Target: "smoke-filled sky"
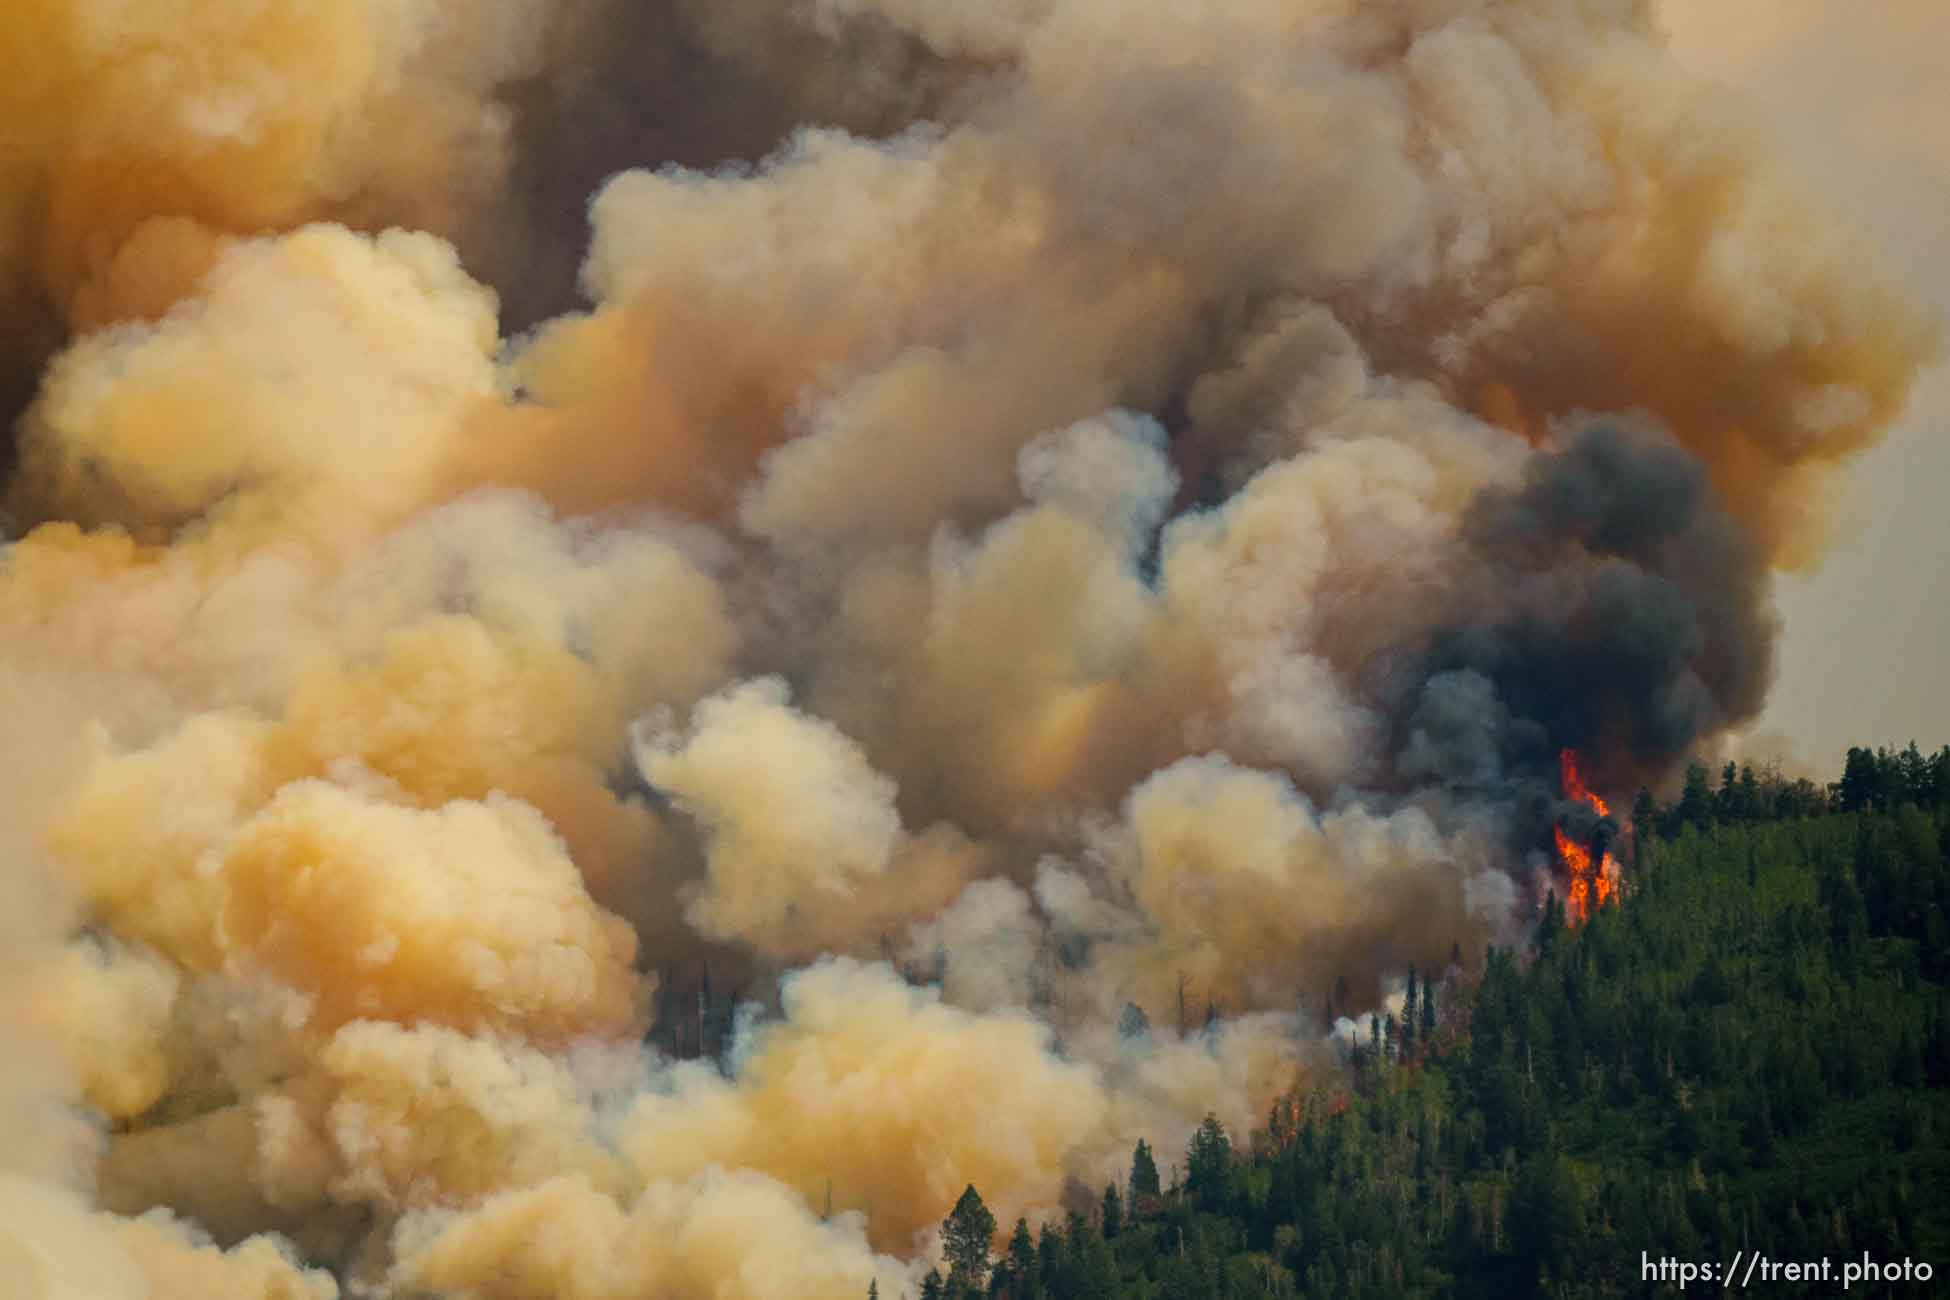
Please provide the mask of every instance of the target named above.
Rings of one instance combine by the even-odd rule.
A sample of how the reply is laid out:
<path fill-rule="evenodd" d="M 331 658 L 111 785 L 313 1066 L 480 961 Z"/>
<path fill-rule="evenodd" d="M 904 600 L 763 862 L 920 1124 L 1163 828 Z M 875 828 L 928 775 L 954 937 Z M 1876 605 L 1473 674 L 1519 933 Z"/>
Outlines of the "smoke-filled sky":
<path fill-rule="evenodd" d="M 331 5 L 30 0 L 0 16 L 0 366 L 11 448 L 0 578 L 0 925 L 0 1269 L 36 1297 L 541 1298 L 898 1296 L 939 1252 L 933 1229 L 970 1181 L 1004 1222 L 1046 1215 L 1124 1171 L 1137 1138 L 1173 1152 L 1208 1110 L 1243 1131 L 1283 1092 L 1333 1069 L 1333 1023 L 1383 1008 L 1405 977 L 1518 932 L 1553 877 L 1551 827 L 1605 834 L 1558 786 L 1562 750 L 1614 798 L 1763 719 L 1783 652 L 1776 575 L 1815 566 L 1849 525 L 1832 507 L 1843 475 L 1904 412 L 1940 336 L 1897 245 L 1855 225 L 1797 139 L 1675 58 L 1650 0 L 1228 0 L 1165 8 L 1116 0 L 355 1 Z M 690 1018 L 706 974 L 745 1005 L 703 1060 Z"/>
<path fill-rule="evenodd" d="M 1872 235 L 1921 299 L 1941 316 L 1950 315 L 1950 203 L 1950 85 L 1934 53 L 1950 35 L 1950 15 L 1928 0 L 1906 0 L 1878 6 L 1872 22 L 1820 0 L 1664 0 L 1661 12 L 1682 63 L 1737 88 L 1772 127 L 1785 155 L 1842 211 Z M 1822 770 L 1833 770 L 1847 745 L 1941 743 L 1950 733 L 1950 694 L 1943 689 L 1943 666 L 1950 658 L 1950 524 L 1942 510 L 1944 485 L 1950 484 L 1950 369 L 1938 363 L 1920 377 L 1908 412 L 1851 475 L 1839 541 L 1816 572 L 1787 578 L 1779 590 L 1785 622 L 1780 677 L 1758 730 L 1784 739 Z"/>

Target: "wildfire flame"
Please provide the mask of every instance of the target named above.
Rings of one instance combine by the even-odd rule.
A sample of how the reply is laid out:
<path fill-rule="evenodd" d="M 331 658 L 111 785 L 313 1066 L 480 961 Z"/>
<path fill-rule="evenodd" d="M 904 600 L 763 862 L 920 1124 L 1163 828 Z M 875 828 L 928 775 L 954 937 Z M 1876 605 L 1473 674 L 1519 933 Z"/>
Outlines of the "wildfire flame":
<path fill-rule="evenodd" d="M 1603 906 L 1618 897 L 1619 865 L 1611 853 L 1605 851 L 1594 866 L 1591 848 L 1574 840 L 1559 826 L 1553 829 L 1557 858 L 1569 880 L 1566 905 L 1567 916 L 1574 925 L 1588 919 L 1592 906 Z M 1560 776 L 1565 796 L 1592 809 L 1601 817 L 1610 815 L 1607 803 L 1587 786 L 1580 772 L 1576 751 L 1567 748 L 1560 752 Z"/>

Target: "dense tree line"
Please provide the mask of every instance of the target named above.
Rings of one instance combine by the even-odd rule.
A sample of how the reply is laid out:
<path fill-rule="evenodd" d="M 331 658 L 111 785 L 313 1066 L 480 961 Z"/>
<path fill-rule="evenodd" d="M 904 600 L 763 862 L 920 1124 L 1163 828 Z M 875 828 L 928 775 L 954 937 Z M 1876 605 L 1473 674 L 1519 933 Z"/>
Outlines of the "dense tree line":
<path fill-rule="evenodd" d="M 1792 819 L 1830 812 L 1891 811 L 1909 804 L 1927 812 L 1950 807 L 1950 745 L 1926 756 L 1913 741 L 1905 749 L 1853 747 L 1848 751 L 1840 781 L 1822 787 L 1808 778 L 1788 779 L 1777 765 L 1723 764 L 1716 787 L 1705 764 L 1689 764 L 1680 796 L 1669 808 L 1657 805 L 1649 791 L 1641 791 L 1633 811 L 1633 825 L 1642 838 L 1673 838 L 1687 825 L 1703 831 L 1717 824 Z"/>
<path fill-rule="evenodd" d="M 1572 929 L 1550 899 L 1529 944 L 1485 954 L 1476 973 L 1418 980 L 1408 1005 L 1350 1046 L 1340 1078 L 1281 1101 L 1261 1131 L 1236 1138 L 1208 1119 L 1160 1187 L 1157 1156 L 1141 1143 L 1126 1182 L 1106 1188 L 1098 1206 L 1037 1230 L 1018 1222 L 993 1262 L 966 1247 L 985 1227 L 972 1187 L 945 1230 L 964 1246 L 950 1277 L 930 1279 L 930 1294 L 1040 1300 L 1230 1300 L 1234 1297 L 1608 1296 L 1681 1293 L 1674 1284 L 1642 1281 L 1642 1253 L 1724 1262 L 1743 1249 L 1781 1259 L 1916 1258 L 1950 1270 L 1950 799 L 1944 796 L 1950 748 L 1932 757 L 1852 750 L 1841 781 L 1828 789 L 1734 768 L 1714 788 L 1697 767 L 1672 807 L 1641 798 L 1625 900 Z M 1834 1294 L 1833 1283 L 1770 1285 L 1769 1294 Z M 1850 1294 L 1925 1294 L 1913 1284 Z"/>

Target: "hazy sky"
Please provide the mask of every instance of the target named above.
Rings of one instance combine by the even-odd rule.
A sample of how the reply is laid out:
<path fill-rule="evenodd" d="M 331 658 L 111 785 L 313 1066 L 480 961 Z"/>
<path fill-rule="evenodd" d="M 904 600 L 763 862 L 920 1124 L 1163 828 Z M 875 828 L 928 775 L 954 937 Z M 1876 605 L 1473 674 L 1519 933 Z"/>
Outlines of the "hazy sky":
<path fill-rule="evenodd" d="M 1755 112 L 1776 124 L 1794 160 L 1824 193 L 1880 239 L 1899 275 L 1941 313 L 1950 317 L 1950 83 L 1942 62 L 1950 41 L 1950 7 L 1937 0 L 1881 0 L 1862 8 L 1827 0 L 1664 0 L 1663 10 L 1679 56 L 1699 72 L 1742 88 Z M 1841 502 L 1842 534 L 1818 572 L 1782 581 L 1779 600 L 1787 623 L 1778 682 L 1759 730 L 1786 733 L 1801 757 L 1829 770 L 1849 743 L 1905 743 L 1912 737 L 1930 749 L 1950 741 L 1950 575 L 1950 368 L 1940 362 L 1920 382 L 1908 413 L 1881 446 L 1858 461 Z"/>

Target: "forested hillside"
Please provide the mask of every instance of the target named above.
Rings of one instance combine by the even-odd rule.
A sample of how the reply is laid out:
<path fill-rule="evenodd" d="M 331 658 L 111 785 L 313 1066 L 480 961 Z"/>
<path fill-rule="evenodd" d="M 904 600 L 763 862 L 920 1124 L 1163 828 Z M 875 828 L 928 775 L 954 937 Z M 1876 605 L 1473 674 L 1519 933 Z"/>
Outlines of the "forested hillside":
<path fill-rule="evenodd" d="M 1570 928 L 1554 898 L 1546 901 L 1532 942 L 1411 988 L 1407 1005 L 1349 1048 L 1342 1078 L 1290 1099 L 1250 1138 L 1208 1123 L 1185 1154 L 1138 1152 L 1128 1184 L 1104 1189 L 1101 1208 L 1033 1238 L 1024 1224 L 984 1279 L 990 1293 L 1015 1297 L 1340 1297 L 1678 1294 L 1676 1284 L 1641 1281 L 1642 1253 L 1724 1262 L 1743 1249 L 1779 1259 L 1912 1258 L 1950 1266 L 1950 796 L 1950 749 L 1929 758 L 1852 750 L 1843 781 L 1829 790 L 1728 769 L 1716 790 L 1698 768 L 1674 807 L 1639 799 L 1623 901 Z M 929 1291 L 974 1290 L 980 1253 L 963 1250 L 957 1272 Z M 980 1226 L 979 1198 L 965 1197 L 947 1234 L 966 1242 Z M 1767 1294 L 1831 1294 L 1839 1285 L 1774 1283 Z M 1927 1294 L 1930 1287 L 1900 1286 L 1851 1294 Z"/>

